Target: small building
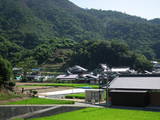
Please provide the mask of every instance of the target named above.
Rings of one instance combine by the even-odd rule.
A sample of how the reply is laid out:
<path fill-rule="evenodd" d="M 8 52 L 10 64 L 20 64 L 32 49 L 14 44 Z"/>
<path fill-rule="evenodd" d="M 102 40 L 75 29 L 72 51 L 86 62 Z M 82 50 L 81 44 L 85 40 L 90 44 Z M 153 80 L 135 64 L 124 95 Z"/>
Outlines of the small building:
<path fill-rule="evenodd" d="M 89 89 L 85 91 L 86 97 L 85 96 L 85 101 L 88 103 L 93 103 L 100 102 L 105 100 L 104 97 L 105 99 L 104 95 L 105 97 L 105 93 L 103 89 Z"/>
<path fill-rule="evenodd" d="M 19 81 L 22 80 L 23 72 L 23 68 L 17 68 L 15 67 L 11 70 L 13 70 L 13 75 L 14 73 L 15 80 Z"/>
<path fill-rule="evenodd" d="M 160 77 L 117 77 L 119 78 L 115 78 L 110 84 L 109 89 L 109 94 L 111 101 L 112 105 L 121 106 L 136 106 L 140 107 L 149 106 L 160 106 Z"/>

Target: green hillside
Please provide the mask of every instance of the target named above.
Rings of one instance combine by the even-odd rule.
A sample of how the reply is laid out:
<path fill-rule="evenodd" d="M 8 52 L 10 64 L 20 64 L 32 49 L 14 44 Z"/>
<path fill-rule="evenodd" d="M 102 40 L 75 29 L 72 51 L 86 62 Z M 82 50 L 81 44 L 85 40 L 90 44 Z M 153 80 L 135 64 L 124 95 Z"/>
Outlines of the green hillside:
<path fill-rule="evenodd" d="M 85 40 L 102 40 L 111 41 L 115 40 L 123 42 L 129 45 L 129 49 L 143 54 L 150 59 L 156 58 L 160 58 L 160 54 L 158 50 L 157 44 L 160 43 L 160 24 L 159 19 L 147 20 L 139 17 L 133 16 L 128 15 L 120 12 L 112 11 L 106 11 L 90 9 L 83 9 L 70 2 L 69 0 L 0 0 L 0 53 L 3 57 L 8 59 L 15 65 L 19 62 L 31 56 L 38 61 L 39 64 L 51 62 L 52 64 L 56 61 L 65 61 L 74 52 L 70 49 L 74 47 L 79 43 Z M 63 52 L 59 52 L 59 50 L 63 49 L 63 51 Z M 64 49 L 67 49 L 65 52 Z"/>

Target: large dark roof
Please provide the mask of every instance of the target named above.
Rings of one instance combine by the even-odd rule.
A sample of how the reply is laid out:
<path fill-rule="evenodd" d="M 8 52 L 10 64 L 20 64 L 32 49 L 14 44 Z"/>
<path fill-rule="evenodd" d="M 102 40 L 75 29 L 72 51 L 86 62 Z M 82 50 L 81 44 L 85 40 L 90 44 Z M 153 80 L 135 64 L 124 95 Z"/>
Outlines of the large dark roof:
<path fill-rule="evenodd" d="M 109 88 L 112 89 L 147 89 L 156 90 L 160 90 L 160 77 L 117 77 L 119 78 L 115 78 L 110 84 Z"/>

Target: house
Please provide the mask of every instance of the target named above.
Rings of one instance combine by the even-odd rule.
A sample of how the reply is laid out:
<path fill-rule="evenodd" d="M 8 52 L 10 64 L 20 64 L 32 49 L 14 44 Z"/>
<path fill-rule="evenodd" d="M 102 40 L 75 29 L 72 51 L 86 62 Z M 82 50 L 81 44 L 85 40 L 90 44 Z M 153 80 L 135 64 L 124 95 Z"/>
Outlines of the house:
<path fill-rule="evenodd" d="M 42 82 L 43 81 L 43 77 L 40 75 L 26 75 L 27 79 L 30 80 L 37 81 L 41 81 Z"/>
<path fill-rule="evenodd" d="M 38 72 L 42 70 L 39 68 L 32 68 L 32 71 L 37 71 Z"/>
<path fill-rule="evenodd" d="M 96 76 L 91 74 L 83 74 L 80 76 L 86 80 L 84 81 L 88 81 L 88 83 L 93 84 L 98 84 L 99 82 L 99 75 Z"/>
<path fill-rule="evenodd" d="M 158 73 L 159 75 L 160 71 L 160 64 L 158 63 L 156 64 L 154 64 L 153 67 L 153 73 Z"/>
<path fill-rule="evenodd" d="M 113 72 L 121 74 L 126 74 L 135 73 L 137 71 L 132 70 L 128 67 L 124 68 L 113 68 L 112 67 L 111 72 Z"/>
<path fill-rule="evenodd" d="M 56 79 L 64 81 L 70 81 L 78 79 L 78 75 L 76 74 L 67 75 L 63 74 L 65 75 L 60 75 L 56 77 Z"/>
<path fill-rule="evenodd" d="M 65 75 L 60 75 L 55 78 L 62 81 L 75 81 L 75 79 L 77 83 L 87 83 L 94 84 L 98 84 L 98 76 L 96 76 L 89 74 L 63 74 Z"/>
<path fill-rule="evenodd" d="M 43 82 L 48 80 L 51 79 L 55 78 L 55 76 L 51 75 L 53 76 L 49 76 L 45 75 L 47 76 L 43 75 L 28 75 L 26 76 L 28 80 L 30 80 L 38 82 Z"/>
<path fill-rule="evenodd" d="M 22 80 L 22 76 L 20 75 L 18 76 L 17 76 L 14 78 L 18 81 Z"/>
<path fill-rule="evenodd" d="M 160 106 L 160 77 L 117 77 L 119 78 L 115 78 L 112 82 L 111 80 L 109 87 L 109 92 L 110 100 L 112 104 L 112 105 L 121 106 L 136 106 L 140 107 L 149 106 Z"/>
<path fill-rule="evenodd" d="M 15 76 L 17 75 L 21 75 L 23 72 L 23 68 L 17 68 L 15 67 L 12 69 Z"/>
<path fill-rule="evenodd" d="M 70 74 L 83 74 L 87 72 L 88 70 L 80 66 L 76 65 L 75 66 L 68 68 L 67 73 Z"/>
<path fill-rule="evenodd" d="M 151 61 L 151 62 L 153 65 L 158 64 L 158 61 Z"/>

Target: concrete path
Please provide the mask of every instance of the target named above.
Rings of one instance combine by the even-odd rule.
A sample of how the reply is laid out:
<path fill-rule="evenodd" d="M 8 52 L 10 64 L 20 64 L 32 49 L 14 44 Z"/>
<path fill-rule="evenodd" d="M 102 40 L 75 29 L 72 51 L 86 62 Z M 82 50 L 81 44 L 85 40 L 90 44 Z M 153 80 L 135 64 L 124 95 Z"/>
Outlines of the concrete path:
<path fill-rule="evenodd" d="M 63 106 L 78 107 L 94 107 L 98 108 L 96 107 L 100 108 L 104 108 L 106 107 L 102 105 L 104 104 L 100 105 L 102 104 L 98 105 L 100 104 L 94 104 L 80 103 L 76 102 L 75 104 L 52 104 L 44 105 L 40 104 L 34 105 L 0 105 L 0 109 L 2 107 L 6 108 L 4 107 L 8 108 L 6 107 L 26 107 L 33 106 L 37 107 L 35 106 L 42 107 L 40 106 L 44 107 L 43 106 L 47 107 L 48 106 L 49 107 L 58 106 L 62 107 Z"/>
<path fill-rule="evenodd" d="M 88 89 L 76 88 L 78 89 L 72 89 L 59 91 L 49 92 L 43 93 L 39 93 L 38 96 L 41 97 L 46 96 L 50 96 L 63 95 L 77 93 L 84 93 L 86 89 L 87 90 Z"/>

